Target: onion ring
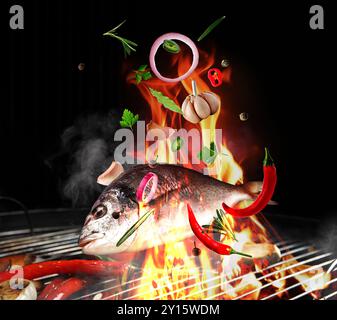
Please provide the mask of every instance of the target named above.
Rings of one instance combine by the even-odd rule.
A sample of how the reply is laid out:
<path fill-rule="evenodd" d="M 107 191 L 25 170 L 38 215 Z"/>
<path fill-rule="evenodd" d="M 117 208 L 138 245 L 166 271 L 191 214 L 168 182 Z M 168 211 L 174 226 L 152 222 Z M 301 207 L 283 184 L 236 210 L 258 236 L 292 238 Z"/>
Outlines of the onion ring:
<path fill-rule="evenodd" d="M 154 195 L 157 188 L 158 180 L 158 176 L 155 174 L 151 172 L 150 172 L 144 176 L 139 185 L 137 189 L 136 194 L 137 200 L 142 202 L 146 204 L 147 203 L 151 201 Z M 152 186 L 150 191 L 148 195 L 144 198 L 145 189 L 151 180 L 152 180 Z"/>
<path fill-rule="evenodd" d="M 189 77 L 196 68 L 198 64 L 199 60 L 199 53 L 197 48 L 191 39 L 181 34 L 177 33 L 166 33 L 158 38 L 153 44 L 150 53 L 149 59 L 151 68 L 154 74 L 162 81 L 172 83 L 181 81 Z M 183 42 L 190 47 L 191 51 L 192 49 L 193 59 L 192 64 L 189 70 L 183 75 L 174 79 L 165 77 L 161 75 L 157 69 L 155 61 L 155 56 L 158 49 L 162 44 L 166 40 L 179 40 Z"/>

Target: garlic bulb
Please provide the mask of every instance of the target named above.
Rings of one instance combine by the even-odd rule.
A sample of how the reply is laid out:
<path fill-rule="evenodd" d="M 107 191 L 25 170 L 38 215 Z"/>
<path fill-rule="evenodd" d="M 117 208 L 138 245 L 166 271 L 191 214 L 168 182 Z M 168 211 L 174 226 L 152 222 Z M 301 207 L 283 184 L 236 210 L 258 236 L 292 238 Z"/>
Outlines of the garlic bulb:
<path fill-rule="evenodd" d="M 184 118 L 192 123 L 198 123 L 202 120 L 207 118 L 215 113 L 219 110 L 221 102 L 219 96 L 211 92 L 205 92 L 195 95 L 190 95 L 186 97 L 182 105 L 182 110 Z"/>

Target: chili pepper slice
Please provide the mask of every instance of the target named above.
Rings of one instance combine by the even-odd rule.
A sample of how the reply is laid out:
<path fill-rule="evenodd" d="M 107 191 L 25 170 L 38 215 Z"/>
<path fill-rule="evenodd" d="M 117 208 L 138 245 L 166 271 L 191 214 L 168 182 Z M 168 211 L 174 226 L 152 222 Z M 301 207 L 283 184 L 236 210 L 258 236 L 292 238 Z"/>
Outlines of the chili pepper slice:
<path fill-rule="evenodd" d="M 276 168 L 267 148 L 265 148 L 265 157 L 263 163 L 264 177 L 263 184 L 261 192 L 253 203 L 249 206 L 241 209 L 237 208 L 232 208 L 228 207 L 225 203 L 222 203 L 223 209 L 228 213 L 236 217 L 247 217 L 258 213 L 264 209 L 273 196 L 276 185 L 277 179 Z"/>
<path fill-rule="evenodd" d="M 240 255 L 247 257 L 251 257 L 252 256 L 237 251 L 235 250 L 231 247 L 225 244 L 218 242 L 211 238 L 208 234 L 204 232 L 202 228 L 197 221 L 192 209 L 190 205 L 188 203 L 187 205 L 188 211 L 188 215 L 191 228 L 195 235 L 206 247 L 215 252 L 221 255 L 239 254 Z"/>
<path fill-rule="evenodd" d="M 70 296 L 84 287 L 86 283 L 86 281 L 76 278 L 69 278 L 69 279 L 62 281 L 62 283 L 57 286 L 52 292 L 50 292 L 48 296 L 46 296 L 45 300 L 64 300 Z"/>
<path fill-rule="evenodd" d="M 120 275 L 124 273 L 127 269 L 128 265 L 124 263 L 111 261 L 93 260 L 59 260 L 57 261 L 47 261 L 33 264 L 29 265 L 23 267 L 23 274 L 24 279 L 31 280 L 41 277 L 53 274 L 82 274 L 98 276 Z M 7 280 L 11 279 L 16 274 L 12 272 L 2 272 L 0 275 L 0 283 Z"/>
<path fill-rule="evenodd" d="M 217 87 L 221 85 L 222 83 L 222 75 L 221 71 L 217 68 L 212 68 L 208 70 L 208 78 L 211 83 L 211 84 L 213 87 Z"/>
<path fill-rule="evenodd" d="M 166 39 L 163 43 L 163 47 L 166 51 L 170 53 L 174 53 L 175 54 L 180 52 L 180 47 L 175 41 Z"/>

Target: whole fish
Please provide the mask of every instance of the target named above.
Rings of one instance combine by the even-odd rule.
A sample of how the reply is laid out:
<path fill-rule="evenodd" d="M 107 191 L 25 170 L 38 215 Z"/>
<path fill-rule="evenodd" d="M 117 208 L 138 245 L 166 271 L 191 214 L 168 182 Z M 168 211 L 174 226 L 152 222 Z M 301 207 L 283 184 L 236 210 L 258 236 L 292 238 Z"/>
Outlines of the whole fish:
<path fill-rule="evenodd" d="M 236 186 L 223 182 L 193 170 L 174 165 L 158 164 L 153 167 L 146 165 L 137 165 L 123 173 L 106 188 L 95 203 L 85 221 L 78 244 L 83 248 L 84 253 L 94 255 L 105 255 L 123 252 L 133 252 L 142 250 L 173 241 L 180 241 L 193 235 L 187 216 L 186 203 L 190 203 L 200 225 L 210 224 L 217 209 L 221 208 L 221 204 L 224 200 L 228 205 L 233 206 L 243 200 L 254 199 L 261 188 L 261 182 L 251 182 Z M 150 172 L 155 173 L 158 177 L 158 185 L 154 197 L 146 206 L 140 206 L 136 198 L 136 191 L 143 177 Z M 116 244 L 129 228 L 146 212 L 154 208 L 154 213 L 121 245 L 117 247 Z"/>

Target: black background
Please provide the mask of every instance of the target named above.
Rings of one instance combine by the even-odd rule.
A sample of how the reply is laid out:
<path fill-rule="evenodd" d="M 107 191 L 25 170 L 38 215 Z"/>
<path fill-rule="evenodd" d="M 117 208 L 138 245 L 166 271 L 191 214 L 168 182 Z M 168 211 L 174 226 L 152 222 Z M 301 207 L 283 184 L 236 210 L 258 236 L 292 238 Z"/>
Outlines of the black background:
<path fill-rule="evenodd" d="M 45 160 L 60 151 L 60 136 L 81 114 L 114 110 L 119 114 L 127 101 L 127 86 L 121 75 L 124 58 L 120 45 L 100 35 L 127 18 L 127 22 L 123 27 L 123 35 L 140 44 L 136 56 L 146 58 L 151 44 L 161 34 L 172 31 L 183 33 L 194 39 L 216 18 L 226 14 L 226 20 L 200 45 L 205 49 L 214 41 L 230 59 L 233 67 L 232 108 L 233 118 L 230 123 L 231 128 L 237 128 L 237 143 L 249 148 L 250 143 L 269 146 L 277 163 L 279 182 L 275 198 L 280 204 L 280 209 L 283 213 L 317 217 L 335 212 L 335 192 L 333 184 L 336 177 L 335 134 L 335 94 L 336 56 L 334 27 L 335 13 L 329 3 L 324 1 L 312 2 L 287 1 L 267 3 L 260 1 L 252 3 L 223 1 L 219 3 L 215 1 L 159 1 L 155 4 L 145 1 L 135 3 L 127 1 L 30 1 L 1 2 L 1 29 L 5 35 L 1 40 L 3 89 L 1 96 L 1 141 L 0 194 L 11 196 L 21 200 L 31 208 L 69 206 L 70 202 L 62 198 L 60 190 L 67 173 L 68 159 L 56 169 L 47 167 Z M 9 7 L 13 4 L 22 4 L 25 11 L 25 30 L 11 30 L 9 26 Z M 321 4 L 325 10 L 325 30 L 311 30 L 309 26 L 309 7 L 314 4 Z M 260 175 L 260 156 L 243 163 L 248 179 L 255 179 Z M 246 122 L 240 122 L 237 115 L 243 111 L 249 112 L 251 118 Z M 81 61 L 87 65 L 82 73 L 77 67 Z M 244 141 L 249 133 L 246 143 L 239 140 L 242 131 Z M 136 57 L 131 55 L 130 64 L 134 61 Z"/>

